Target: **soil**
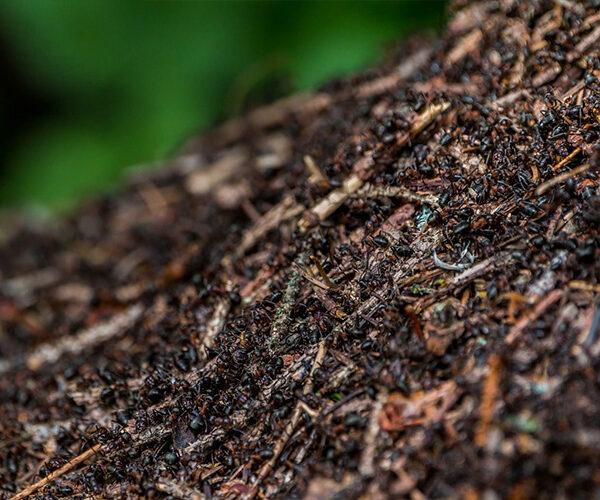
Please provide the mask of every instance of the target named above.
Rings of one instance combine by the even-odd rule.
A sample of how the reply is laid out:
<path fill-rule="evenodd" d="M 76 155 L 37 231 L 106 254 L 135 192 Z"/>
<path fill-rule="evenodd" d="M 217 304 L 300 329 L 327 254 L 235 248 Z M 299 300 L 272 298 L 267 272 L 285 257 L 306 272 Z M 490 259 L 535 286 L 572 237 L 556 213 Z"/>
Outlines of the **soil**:
<path fill-rule="evenodd" d="M 120 193 L 89 201 L 68 219 L 39 222 L 5 221 L 0 249 L 0 489 L 5 497 L 231 498 L 575 498 L 600 496 L 600 194 L 600 14 L 596 2 L 504 0 L 455 5 L 446 33 L 438 40 L 413 39 L 397 49 L 382 66 L 349 79 L 332 82 L 313 94 L 286 99 L 236 119 L 193 141 L 160 171 L 136 175 Z"/>

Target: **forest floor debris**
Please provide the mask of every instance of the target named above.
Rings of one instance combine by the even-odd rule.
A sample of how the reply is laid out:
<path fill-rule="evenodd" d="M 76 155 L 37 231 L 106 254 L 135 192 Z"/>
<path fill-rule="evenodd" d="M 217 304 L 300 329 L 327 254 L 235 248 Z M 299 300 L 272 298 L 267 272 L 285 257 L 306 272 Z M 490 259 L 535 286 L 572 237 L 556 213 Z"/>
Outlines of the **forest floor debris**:
<path fill-rule="evenodd" d="M 376 69 L 322 86 L 316 94 L 289 98 L 238 117 L 191 143 L 166 169 L 134 178 L 121 193 L 91 200 L 60 224 L 7 226 L 0 250 L 0 487 L 3 497 L 278 498 L 388 497 L 433 498 L 574 498 L 600 495 L 600 165 L 600 19 L 595 2 L 509 1 L 455 2 L 446 34 L 439 40 L 412 39 Z"/>

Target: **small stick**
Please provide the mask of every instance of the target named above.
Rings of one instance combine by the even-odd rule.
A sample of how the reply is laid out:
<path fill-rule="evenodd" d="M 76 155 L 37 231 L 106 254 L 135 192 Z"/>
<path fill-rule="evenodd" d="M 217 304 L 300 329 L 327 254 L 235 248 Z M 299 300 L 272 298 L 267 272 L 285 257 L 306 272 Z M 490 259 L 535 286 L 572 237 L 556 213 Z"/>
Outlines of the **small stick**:
<path fill-rule="evenodd" d="M 411 128 L 410 132 L 411 138 L 419 134 L 433 122 L 436 118 L 447 110 L 448 110 L 450 106 L 450 102 L 443 102 L 439 104 L 433 104 L 428 107 L 424 112 L 419 115 L 416 121 Z"/>
<path fill-rule="evenodd" d="M 584 25 L 591 26 L 595 24 L 596 22 L 600 21 L 600 11 L 589 16 L 582 21 L 584 21 Z"/>
<path fill-rule="evenodd" d="M 569 89 L 561 96 L 561 100 L 565 100 L 565 99 L 574 95 L 584 88 L 585 86 L 585 81 L 581 80 Z"/>
<path fill-rule="evenodd" d="M 513 327 L 505 339 L 505 343 L 511 345 L 529 324 L 537 319 L 547 309 L 564 295 L 562 290 L 553 290 L 541 300 L 536 305 L 533 310 L 523 316 Z"/>
<path fill-rule="evenodd" d="M 194 500 L 201 500 L 206 497 L 200 493 L 196 490 L 185 485 L 177 483 L 173 481 L 165 479 L 163 479 L 158 482 L 154 484 L 159 491 L 166 493 L 175 497 L 183 499 L 188 498 Z M 207 478 L 204 476 L 203 480 Z"/>
<path fill-rule="evenodd" d="M 302 410 L 303 410 L 310 415 L 313 419 L 317 417 L 318 416 L 318 412 L 317 412 L 308 406 L 307 404 L 300 400 L 298 403 Z"/>
<path fill-rule="evenodd" d="M 488 372 L 482 388 L 482 396 L 480 408 L 480 416 L 474 440 L 476 445 L 482 447 L 486 445 L 490 424 L 493 417 L 493 407 L 499 391 L 500 372 L 501 366 L 501 360 L 496 354 L 492 354 L 489 359 L 488 368 Z"/>
<path fill-rule="evenodd" d="M 309 214 L 307 214 L 299 221 L 298 226 L 301 232 L 305 232 L 316 222 L 322 221 L 326 219 L 338 209 L 349 197 L 362 188 L 366 180 L 372 172 L 375 162 L 372 156 L 374 152 L 368 152 L 365 156 L 358 161 L 354 167 L 354 172 L 348 177 L 344 181 L 341 187 L 333 190 L 310 209 Z M 402 132 L 397 135 L 396 148 L 401 148 L 408 144 L 409 140 L 419 134 L 426 128 L 440 115 L 450 108 L 450 102 L 444 102 L 431 105 L 417 117 L 409 132 Z"/>
<path fill-rule="evenodd" d="M 286 197 L 279 203 L 273 207 L 256 221 L 251 227 L 244 232 L 241 242 L 234 252 L 234 258 L 241 258 L 245 253 L 256 244 L 258 240 L 264 236 L 270 231 L 280 226 L 282 222 L 286 221 L 300 214 L 304 210 L 303 206 L 296 203 L 292 197 Z"/>
<path fill-rule="evenodd" d="M 449 264 L 441 260 L 437 255 L 436 251 L 434 249 L 433 256 L 434 264 L 442 269 L 452 271 L 463 271 L 470 266 L 466 264 Z"/>
<path fill-rule="evenodd" d="M 553 172 L 555 172 L 563 166 L 565 165 L 571 160 L 578 154 L 581 152 L 581 147 L 577 147 L 568 155 L 551 168 Z"/>
<path fill-rule="evenodd" d="M 272 457 L 263 465 L 251 490 L 244 496 L 244 500 L 252 500 L 256 495 L 261 481 L 270 473 L 298 423 L 301 417 L 303 409 L 299 400 L 296 405 L 293 413 L 280 438 L 277 442 L 274 448 Z M 321 340 L 315 359 L 308 378 L 304 386 L 303 394 L 307 395 L 312 391 L 313 385 L 313 373 L 322 365 L 326 352 L 325 341 Z"/>
<path fill-rule="evenodd" d="M 339 401 L 330 406 L 325 409 L 318 415 L 317 419 L 317 423 L 324 419 L 328 415 L 330 414 L 353 399 L 365 393 L 367 391 L 364 389 L 360 389 L 346 396 Z"/>
<path fill-rule="evenodd" d="M 131 306 L 126 310 L 105 321 L 102 321 L 97 324 L 83 330 L 72 336 L 61 337 L 56 341 L 42 344 L 29 354 L 26 360 L 26 364 L 31 370 L 35 371 L 41 368 L 45 364 L 54 363 L 63 356 L 69 354 L 76 355 L 80 353 L 84 350 L 98 345 L 107 341 L 123 333 L 128 329 L 134 326 L 143 313 L 143 307 L 140 303 Z M 4 372 L 0 367 L 0 373 Z"/>
<path fill-rule="evenodd" d="M 350 195 L 354 193 L 363 186 L 364 181 L 360 178 L 358 174 L 352 174 L 344 181 L 341 187 L 332 191 L 312 208 L 311 212 L 321 221 L 325 220 L 343 204 Z M 299 229 L 304 232 L 310 227 L 309 221 L 305 218 L 299 222 Z M 366 169 L 370 168 L 374 163 L 369 155 L 362 161 Z"/>
<path fill-rule="evenodd" d="M 405 311 L 409 318 L 411 322 L 413 331 L 419 340 L 423 340 L 424 336 L 420 322 L 418 317 L 415 311 L 415 309 L 412 305 L 408 305 L 405 307 Z"/>
<path fill-rule="evenodd" d="M 392 186 L 377 186 L 367 183 L 360 192 L 359 194 L 363 194 L 369 198 L 378 198 L 383 197 L 398 198 L 405 201 L 412 202 L 417 202 L 438 207 L 437 199 L 438 198 L 431 194 L 419 194 L 402 187 Z"/>
<path fill-rule="evenodd" d="M 231 307 L 231 302 L 229 298 L 221 297 L 214 308 L 213 314 L 207 325 L 206 330 L 204 333 L 201 344 L 201 356 L 205 356 L 206 352 L 205 348 L 212 348 L 212 347 L 217 336 L 224 326 Z"/>
<path fill-rule="evenodd" d="M 337 390 L 343 383 L 347 381 L 350 376 L 356 371 L 357 367 L 347 366 L 343 366 L 337 370 L 329 376 L 326 383 L 319 391 L 322 395 Z"/>
<path fill-rule="evenodd" d="M 299 450 L 296 455 L 294 460 L 296 464 L 300 464 L 304 459 L 315 439 L 316 435 L 316 431 L 313 429 L 308 438 Z"/>
<path fill-rule="evenodd" d="M 298 272 L 299 273 L 308 281 L 315 286 L 321 289 L 325 290 L 329 290 L 329 288 L 318 280 L 308 274 L 309 273 L 305 270 L 299 265 L 295 263 L 294 262 L 294 266 Z"/>
<path fill-rule="evenodd" d="M 572 289 L 582 290 L 595 292 L 600 293 L 600 284 L 596 284 L 590 283 L 580 280 L 573 280 L 568 283 L 568 287 Z"/>
<path fill-rule="evenodd" d="M 11 500 L 20 500 L 26 498 L 53 481 L 66 473 L 102 449 L 100 444 L 96 444 L 70 461 L 59 469 L 51 473 L 47 476 L 36 483 L 28 487 L 12 497 Z"/>
<path fill-rule="evenodd" d="M 555 232 L 559 232 L 573 217 L 575 214 L 575 212 L 576 211 L 572 210 L 568 212 L 563 216 L 562 216 L 558 223 L 556 229 L 555 227 Z"/>
<path fill-rule="evenodd" d="M 523 97 L 529 97 L 528 91 L 523 89 L 519 89 L 505 95 L 490 103 L 490 106 L 494 109 L 502 108 L 507 105 L 514 104 L 518 100 Z"/>
<path fill-rule="evenodd" d="M 199 171 L 195 171 L 188 175 L 185 181 L 186 190 L 194 195 L 205 195 L 209 193 L 216 187 L 227 180 L 241 170 L 248 158 L 248 154 L 246 150 L 242 148 L 234 148 L 226 153 L 223 157 L 219 159 L 212 164 Z"/>
<path fill-rule="evenodd" d="M 540 72 L 532 78 L 531 83 L 534 88 L 540 87 L 549 83 L 553 81 L 562 71 L 562 67 L 558 64 L 546 68 Z"/>
<path fill-rule="evenodd" d="M 572 51 L 567 54 L 567 58 L 568 62 L 572 62 L 579 57 L 591 47 L 597 43 L 600 38 L 600 26 L 595 27 L 591 33 L 584 37 L 576 46 Z"/>
<path fill-rule="evenodd" d="M 359 471 L 362 476 L 367 477 L 373 476 L 375 472 L 375 458 L 377 446 L 376 439 L 380 431 L 379 418 L 384 405 L 388 397 L 387 390 L 382 390 L 378 396 L 371 410 L 368 426 L 364 436 L 364 446 L 359 465 Z"/>
<path fill-rule="evenodd" d="M 309 180 L 314 183 L 320 182 L 326 179 L 325 175 L 324 175 L 319 167 L 314 160 L 311 155 L 305 155 L 303 158 L 306 167 L 310 173 Z"/>
<path fill-rule="evenodd" d="M 558 223 L 561 218 L 563 211 L 562 205 L 559 205 L 556 209 L 554 214 L 549 222 L 548 227 L 546 234 L 546 237 L 549 241 L 553 236 L 555 231 Z"/>
<path fill-rule="evenodd" d="M 569 171 L 559 175 L 539 185 L 536 190 L 536 195 L 541 195 L 548 191 L 552 187 L 557 184 L 559 184 L 574 176 L 579 174 L 589 169 L 591 165 L 586 163 Z"/>
<path fill-rule="evenodd" d="M 483 34 L 481 29 L 477 28 L 462 37 L 446 56 L 446 64 L 448 67 L 457 63 L 467 55 L 475 51 L 478 47 L 483 38 Z"/>
<path fill-rule="evenodd" d="M 585 339 L 583 343 L 584 347 L 590 348 L 594 344 L 597 339 L 600 328 L 600 308 L 596 308 L 596 309 L 592 317 L 592 321 L 590 325 Z"/>
<path fill-rule="evenodd" d="M 420 300 L 415 308 L 415 312 L 420 312 L 431 305 L 441 297 L 446 296 L 452 291 L 463 287 L 472 282 L 476 279 L 488 273 L 492 269 L 500 263 L 506 265 L 511 261 L 508 252 L 500 252 L 470 267 L 454 277 L 444 287 Z"/>
<path fill-rule="evenodd" d="M 407 79 L 428 61 L 433 49 L 428 46 L 403 59 L 402 63 L 394 69 L 391 73 L 362 84 L 357 88 L 356 95 L 360 98 L 371 97 L 375 95 L 382 94 L 396 88 L 401 81 Z"/>
<path fill-rule="evenodd" d="M 325 271 L 319 261 L 315 256 L 311 256 L 311 261 L 312 259 L 317 268 L 319 273 L 323 279 L 326 284 L 328 288 L 333 288 L 333 285 Z"/>

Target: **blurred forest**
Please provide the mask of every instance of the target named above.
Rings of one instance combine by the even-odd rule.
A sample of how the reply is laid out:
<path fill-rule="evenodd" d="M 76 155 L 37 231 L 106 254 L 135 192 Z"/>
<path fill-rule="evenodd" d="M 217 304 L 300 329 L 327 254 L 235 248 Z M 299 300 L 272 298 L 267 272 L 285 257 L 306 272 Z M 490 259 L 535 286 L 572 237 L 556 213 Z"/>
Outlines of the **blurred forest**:
<path fill-rule="evenodd" d="M 437 30 L 442 26 L 445 1 L 295 2 L 199 2 L 65 1 L 31 0 L 0 3 L 0 61 L 4 75 L 0 84 L 0 115 L 2 159 L 0 166 L 0 206 L 35 206 L 57 210 L 69 209 L 81 197 L 115 187 L 123 170 L 138 165 L 151 165 L 173 153 L 182 142 L 191 135 L 245 109 L 295 91 L 313 88 L 327 80 L 375 64 L 384 54 L 386 45 L 416 31 Z"/>

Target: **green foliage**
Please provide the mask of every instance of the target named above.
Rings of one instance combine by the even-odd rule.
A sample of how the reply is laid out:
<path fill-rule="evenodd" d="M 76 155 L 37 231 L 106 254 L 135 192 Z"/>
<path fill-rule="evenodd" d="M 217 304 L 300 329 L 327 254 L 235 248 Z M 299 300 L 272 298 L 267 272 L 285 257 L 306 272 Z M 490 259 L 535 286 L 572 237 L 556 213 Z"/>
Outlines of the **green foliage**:
<path fill-rule="evenodd" d="M 76 199 L 115 184 L 125 167 L 159 160 L 174 152 L 185 138 L 227 116 L 241 112 L 246 105 L 293 91 L 311 88 L 332 77 L 346 74 L 376 62 L 386 41 L 398 40 L 408 32 L 440 27 L 444 1 L 354 2 L 145 2 L 92 0 L 66 1 L 30 0 L 0 3 L 0 23 L 9 51 L 35 92 L 54 103 L 58 111 L 20 132 L 6 160 L 6 173 L 0 183 L 0 203 L 5 204 L 39 203 L 56 208 L 68 207 Z"/>

